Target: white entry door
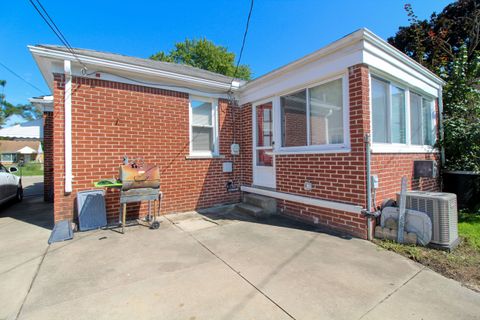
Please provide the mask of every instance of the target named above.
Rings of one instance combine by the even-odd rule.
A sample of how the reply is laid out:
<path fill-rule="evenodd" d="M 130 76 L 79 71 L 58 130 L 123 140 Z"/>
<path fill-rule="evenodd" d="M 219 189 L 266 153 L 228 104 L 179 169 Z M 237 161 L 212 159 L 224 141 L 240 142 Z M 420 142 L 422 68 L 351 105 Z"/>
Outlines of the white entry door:
<path fill-rule="evenodd" d="M 271 188 L 276 188 L 275 175 L 275 161 L 273 153 L 273 148 L 274 144 L 273 137 L 273 112 L 272 101 L 254 106 L 253 111 L 253 185 Z"/>

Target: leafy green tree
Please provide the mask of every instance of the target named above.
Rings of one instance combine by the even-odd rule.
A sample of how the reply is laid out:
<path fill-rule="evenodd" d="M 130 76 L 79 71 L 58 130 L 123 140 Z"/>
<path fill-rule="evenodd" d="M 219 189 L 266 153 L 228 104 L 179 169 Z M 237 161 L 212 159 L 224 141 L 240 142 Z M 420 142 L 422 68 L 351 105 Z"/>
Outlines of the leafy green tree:
<path fill-rule="evenodd" d="M 150 59 L 160 61 L 170 62 L 187 65 L 214 72 L 229 76 L 247 80 L 251 79 L 251 71 L 249 65 L 239 65 L 238 69 L 235 74 L 236 67 L 235 56 L 234 52 L 229 52 L 227 48 L 213 43 L 205 38 L 200 39 L 187 39 L 183 42 L 179 42 L 175 43 L 174 48 L 167 53 L 161 51 L 151 56 Z"/>
<path fill-rule="evenodd" d="M 395 36 L 388 38 L 388 42 L 409 56 L 434 72 L 440 72 L 441 69 L 450 67 L 451 63 L 462 46 L 466 45 L 468 61 L 472 59 L 476 51 L 480 49 L 480 31 L 479 27 L 480 15 L 480 1 L 476 0 L 460 0 L 448 5 L 438 14 L 434 12 L 428 20 L 419 20 L 410 4 L 405 4 L 405 9 L 409 18 L 410 25 L 406 26 L 400 27 Z"/>
<path fill-rule="evenodd" d="M 449 169 L 459 170 L 480 171 L 480 35 L 480 0 L 459 0 L 447 6 L 438 14 L 433 13 L 429 20 L 418 20 L 409 3 L 405 7 L 411 25 L 404 27 L 400 27 L 395 36 L 388 39 L 390 43 L 406 54 L 443 78 L 447 83 L 443 91 L 444 111 L 444 139 L 439 143 L 444 147 L 446 158 L 445 166 Z"/>
<path fill-rule="evenodd" d="M 445 131 L 443 145 L 445 149 L 446 159 L 446 167 L 455 170 L 464 170 L 480 172 L 480 90 L 480 55 L 477 53 L 470 57 L 466 46 L 461 46 L 451 65 L 449 74 L 445 75 L 447 82 L 445 87 L 443 96 L 445 108 L 443 117 L 444 133 Z"/>
<path fill-rule="evenodd" d="M 20 104 L 14 105 L 8 102 L 5 98 L 4 89 L 6 85 L 6 80 L 0 80 L 0 87 L 2 87 L 2 92 L 0 95 L 0 128 L 5 125 L 5 120 L 10 116 L 15 115 L 19 115 L 28 120 L 32 120 L 38 118 L 41 114 L 40 110 L 39 110 L 30 104 Z"/>

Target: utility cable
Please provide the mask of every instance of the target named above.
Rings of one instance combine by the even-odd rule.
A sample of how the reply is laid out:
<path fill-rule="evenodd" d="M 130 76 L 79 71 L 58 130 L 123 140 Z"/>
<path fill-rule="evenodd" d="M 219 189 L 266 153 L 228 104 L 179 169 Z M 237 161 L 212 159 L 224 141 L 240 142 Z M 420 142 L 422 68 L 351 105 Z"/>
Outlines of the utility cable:
<path fill-rule="evenodd" d="M 254 0 L 251 0 L 251 2 L 244 33 L 242 41 L 241 49 L 239 55 L 234 73 L 232 80 L 230 84 L 229 92 L 231 91 L 233 82 L 235 80 L 238 70 L 240 64 L 244 49 L 248 32 L 249 28 L 249 25 L 254 5 Z"/>
<path fill-rule="evenodd" d="M 21 80 L 29 85 L 33 88 L 42 93 L 42 94 L 46 94 L 44 93 L 46 92 L 40 89 L 36 86 L 25 79 L 17 73 L 11 69 L 1 62 L 0 61 L 0 66 L 1 66 Z"/>
<path fill-rule="evenodd" d="M 87 67 L 78 57 L 73 48 L 69 42 L 61 31 L 46 10 L 39 0 L 34 0 L 38 3 L 38 7 L 33 0 L 28 0 L 34 8 L 47 25 L 57 37 L 64 45 L 66 48 L 83 67 L 82 73 L 86 73 Z M 39 6 L 41 9 L 40 11 Z"/>

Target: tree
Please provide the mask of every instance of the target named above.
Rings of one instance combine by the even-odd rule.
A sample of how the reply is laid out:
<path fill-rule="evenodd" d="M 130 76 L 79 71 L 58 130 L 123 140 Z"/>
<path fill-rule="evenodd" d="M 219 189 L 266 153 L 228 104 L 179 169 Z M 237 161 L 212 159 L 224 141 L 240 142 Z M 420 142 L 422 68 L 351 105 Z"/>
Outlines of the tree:
<path fill-rule="evenodd" d="M 4 89 L 6 85 L 6 80 L 0 80 L 0 85 L 2 88 L 2 92 L 0 95 L 0 128 L 5 124 L 5 120 L 10 116 L 15 115 L 19 115 L 27 120 L 32 120 L 38 118 L 41 114 L 40 110 L 39 110 L 30 104 L 20 104 L 14 105 L 8 102 L 5 98 Z"/>
<path fill-rule="evenodd" d="M 388 39 L 390 43 L 441 77 L 447 82 L 443 92 L 444 112 L 444 139 L 439 143 L 444 147 L 446 158 L 445 166 L 449 169 L 457 170 L 480 171 L 480 46 L 480 4 L 478 0 L 459 0 L 447 6 L 438 14 L 432 14 L 429 20 L 418 20 L 411 6 L 407 4 L 405 8 L 409 17 L 410 25 L 406 27 L 400 27 L 395 36 Z"/>
<path fill-rule="evenodd" d="M 151 56 L 150 59 L 160 61 L 164 61 L 188 65 L 202 69 L 241 79 L 248 80 L 251 78 L 251 71 L 249 65 L 239 65 L 236 71 L 235 53 L 231 52 L 225 47 L 217 45 L 203 37 L 202 39 L 187 39 L 183 42 L 179 42 L 175 43 L 174 48 L 168 53 L 161 51 Z"/>
<path fill-rule="evenodd" d="M 480 172 L 480 90 L 480 57 L 478 53 L 475 53 L 470 57 L 466 46 L 462 46 L 451 64 L 450 72 L 446 77 L 447 83 L 444 89 L 443 99 L 446 107 L 444 111 L 444 138 L 443 145 L 445 149 L 446 159 L 446 167 L 453 170 L 464 170 Z"/>
<path fill-rule="evenodd" d="M 429 20 L 419 20 L 410 4 L 405 4 L 405 9 L 409 18 L 410 25 L 405 27 L 400 27 L 395 36 L 388 38 L 388 42 L 409 56 L 434 72 L 438 73 L 444 68 L 449 68 L 454 58 L 462 46 L 466 45 L 468 61 L 471 61 L 475 52 L 480 49 L 480 2 L 477 0 L 460 0 L 446 6 L 439 14 L 433 13 Z"/>

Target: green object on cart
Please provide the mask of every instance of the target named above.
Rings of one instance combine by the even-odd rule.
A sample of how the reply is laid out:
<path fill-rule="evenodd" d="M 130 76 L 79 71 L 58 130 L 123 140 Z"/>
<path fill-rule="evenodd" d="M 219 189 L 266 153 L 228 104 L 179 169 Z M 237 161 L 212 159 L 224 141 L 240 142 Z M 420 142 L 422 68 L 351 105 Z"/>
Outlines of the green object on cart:
<path fill-rule="evenodd" d="M 94 187 L 100 188 L 102 187 L 113 188 L 117 188 L 122 187 L 122 182 L 118 180 L 110 179 L 103 179 L 105 180 L 100 180 L 93 183 Z"/>

